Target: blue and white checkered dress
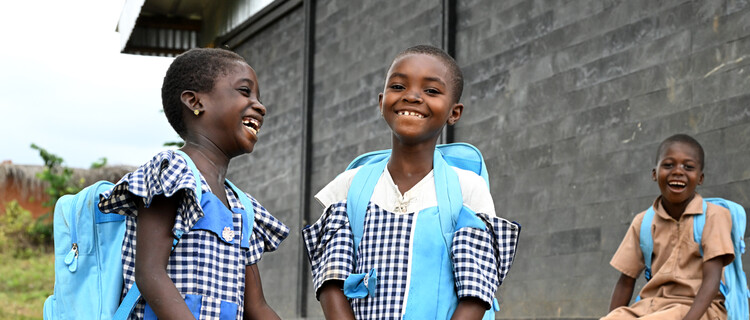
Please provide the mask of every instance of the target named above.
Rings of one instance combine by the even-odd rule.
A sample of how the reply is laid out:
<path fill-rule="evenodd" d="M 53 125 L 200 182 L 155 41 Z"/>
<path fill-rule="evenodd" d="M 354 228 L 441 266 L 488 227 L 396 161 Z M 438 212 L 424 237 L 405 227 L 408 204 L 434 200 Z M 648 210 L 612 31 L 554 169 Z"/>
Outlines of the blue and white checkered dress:
<path fill-rule="evenodd" d="M 127 216 L 126 230 L 122 256 L 124 281 L 123 297 L 135 281 L 136 231 L 137 214 L 136 201 L 149 205 L 154 196 L 178 197 L 180 201 L 175 219 L 174 232 L 180 231 L 184 232 L 169 259 L 167 271 L 181 295 L 201 295 L 200 319 L 219 319 L 221 301 L 237 305 L 236 319 L 243 319 L 244 303 L 245 267 L 258 262 L 264 252 L 273 252 L 288 235 L 289 229 L 264 209 L 255 199 L 248 195 L 253 204 L 253 208 L 244 208 L 238 198 L 229 186 L 225 185 L 228 201 L 232 209 L 253 210 L 255 221 L 248 250 L 240 247 L 242 232 L 242 215 L 236 212 L 232 212 L 235 241 L 231 244 L 221 241 L 218 235 L 206 230 L 189 230 L 204 214 L 195 196 L 196 183 L 186 162 L 181 156 L 171 151 L 165 151 L 158 154 L 149 162 L 123 177 L 111 191 L 102 194 L 99 206 L 102 212 L 119 214 Z M 130 319 L 143 319 L 145 303 L 141 300 L 136 306 Z M 202 176 L 202 192 L 211 192 L 208 184 Z"/>
<path fill-rule="evenodd" d="M 378 275 L 376 296 L 350 300 L 356 319 L 399 319 L 403 316 L 409 282 L 409 269 L 413 230 L 416 222 L 415 212 L 399 213 L 388 211 L 371 201 L 368 206 L 365 218 L 363 237 L 360 243 L 355 268 L 353 256 L 353 237 L 346 211 L 346 199 L 330 204 L 316 223 L 303 229 L 303 235 L 311 265 L 314 285 L 317 294 L 324 282 L 331 280 L 345 280 L 350 273 L 365 273 L 374 268 Z M 458 299 L 475 296 L 491 306 L 496 291 L 506 276 L 515 255 L 520 227 L 513 222 L 484 213 L 477 213 L 478 217 L 488 226 L 486 230 L 468 227 L 455 231 L 451 249 L 451 255 Z M 348 180 L 336 178 L 332 184 L 340 183 L 348 190 Z M 376 194 L 379 188 L 389 188 L 380 181 L 376 187 Z M 346 197 L 334 191 L 338 198 Z M 466 200 L 472 195 L 464 195 Z"/>

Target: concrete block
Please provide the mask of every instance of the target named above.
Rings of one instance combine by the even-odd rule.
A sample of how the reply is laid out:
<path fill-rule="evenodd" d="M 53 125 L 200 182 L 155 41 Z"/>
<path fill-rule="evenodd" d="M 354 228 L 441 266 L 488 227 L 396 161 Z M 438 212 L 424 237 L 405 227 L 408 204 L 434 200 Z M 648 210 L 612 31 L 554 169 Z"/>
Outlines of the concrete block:
<path fill-rule="evenodd" d="M 551 77 L 553 73 L 551 60 L 551 56 L 547 55 L 536 60 L 520 66 L 510 71 L 510 77 L 508 86 L 515 88 L 547 78 Z"/>
<path fill-rule="evenodd" d="M 742 37 L 748 31 L 746 22 L 750 17 L 750 12 L 747 10 L 736 11 L 728 15 L 722 15 L 722 8 L 713 6 L 717 2 L 700 2 L 705 6 L 699 7 L 696 13 L 700 19 L 701 23 L 697 25 L 694 35 L 693 50 L 697 51 L 705 47 L 733 41 Z"/>
<path fill-rule="evenodd" d="M 750 1 L 746 0 L 739 0 L 735 1 L 727 1 L 726 6 L 726 14 L 731 14 L 738 11 L 745 9 L 750 5 Z"/>
<path fill-rule="evenodd" d="M 580 229 L 550 233 L 547 245 L 550 249 L 550 255 L 562 255 L 575 253 L 596 251 L 600 249 L 601 241 L 601 232 L 600 228 L 588 228 L 584 229 Z"/>

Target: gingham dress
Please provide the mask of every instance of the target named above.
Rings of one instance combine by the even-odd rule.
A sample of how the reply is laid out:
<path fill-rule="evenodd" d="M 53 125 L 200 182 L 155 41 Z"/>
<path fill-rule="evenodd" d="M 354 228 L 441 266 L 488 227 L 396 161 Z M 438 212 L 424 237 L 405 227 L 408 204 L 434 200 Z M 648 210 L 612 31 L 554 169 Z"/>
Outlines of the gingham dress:
<path fill-rule="evenodd" d="M 237 305 L 236 319 L 243 319 L 244 301 L 245 267 L 258 262 L 264 252 L 274 251 L 288 235 L 289 229 L 269 213 L 253 198 L 248 194 L 254 208 L 244 208 L 238 198 L 229 186 L 225 185 L 228 201 L 232 209 L 234 239 L 233 244 L 224 242 L 212 231 L 190 229 L 205 215 L 195 197 L 196 182 L 183 157 L 171 151 L 165 151 L 158 154 L 149 162 L 123 177 L 111 191 L 102 194 L 99 207 L 102 212 L 119 214 L 127 216 L 125 238 L 122 255 L 124 280 L 123 297 L 135 281 L 136 227 L 137 215 L 136 200 L 148 206 L 155 195 L 180 198 L 173 230 L 176 234 L 180 231 L 184 233 L 169 258 L 167 272 L 181 294 L 200 296 L 200 319 L 219 319 L 221 302 Z M 242 216 L 237 209 L 253 211 L 255 221 L 248 249 L 239 245 L 242 238 Z M 129 319 L 143 319 L 145 303 L 142 298 Z M 202 192 L 211 192 L 208 184 L 202 176 Z"/>
<path fill-rule="evenodd" d="M 350 273 L 365 273 L 374 268 L 377 272 L 378 283 L 375 296 L 350 300 L 356 319 L 399 319 L 403 316 L 409 282 L 409 269 L 413 230 L 416 222 L 415 211 L 399 213 L 386 210 L 371 201 L 366 212 L 363 236 L 359 248 L 355 268 L 353 256 L 353 237 L 346 212 L 346 200 L 340 200 L 329 205 L 317 222 L 302 231 L 311 265 L 316 294 L 324 282 L 331 280 L 345 280 Z M 518 235 L 520 228 L 517 224 L 495 216 L 491 214 L 477 213 L 478 217 L 488 226 L 486 230 L 468 227 L 455 231 L 451 249 L 457 298 L 475 297 L 491 305 L 496 291 L 506 276 L 515 255 Z M 332 184 L 341 184 L 348 190 L 347 178 L 337 178 Z M 382 176 L 375 189 L 395 188 L 384 183 Z M 385 181 L 391 180 L 386 169 Z M 338 198 L 346 199 L 346 195 L 339 193 Z M 472 195 L 464 195 L 464 199 L 471 199 Z M 488 189 L 485 196 L 490 197 Z M 416 193 L 422 197 L 425 193 Z"/>

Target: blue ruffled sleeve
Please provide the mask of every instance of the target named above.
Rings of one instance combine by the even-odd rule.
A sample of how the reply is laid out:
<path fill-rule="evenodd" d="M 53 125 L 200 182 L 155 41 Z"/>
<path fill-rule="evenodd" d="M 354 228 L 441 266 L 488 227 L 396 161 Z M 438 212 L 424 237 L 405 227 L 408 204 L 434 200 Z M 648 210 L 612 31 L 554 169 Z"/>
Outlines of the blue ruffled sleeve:
<path fill-rule="evenodd" d="M 250 240 L 249 249 L 247 253 L 247 265 L 255 264 L 262 259 L 262 255 L 266 252 L 272 252 L 276 250 L 280 244 L 289 234 L 290 229 L 280 221 L 273 216 L 253 197 L 246 193 L 253 205 L 254 218 L 253 231 Z M 249 209 L 245 208 L 246 212 Z"/>
<path fill-rule="evenodd" d="M 187 233 L 204 214 L 196 198 L 196 185 L 195 179 L 185 161 L 181 156 L 170 150 L 161 152 L 150 161 L 124 176 L 111 190 L 100 195 L 99 209 L 104 213 L 113 213 L 133 217 L 137 216 L 137 202 L 142 203 L 145 207 L 149 207 L 154 197 L 158 195 L 162 195 L 168 198 L 177 197 L 179 203 L 173 232 Z"/>
<path fill-rule="evenodd" d="M 471 297 L 478 298 L 492 307 L 495 293 L 505 278 L 512 264 L 515 255 L 520 228 L 518 224 L 496 217 L 477 212 L 477 216 L 487 227 L 483 229 L 472 227 L 463 227 L 455 232 L 451 250 L 452 255 L 457 292 L 459 298 Z"/>

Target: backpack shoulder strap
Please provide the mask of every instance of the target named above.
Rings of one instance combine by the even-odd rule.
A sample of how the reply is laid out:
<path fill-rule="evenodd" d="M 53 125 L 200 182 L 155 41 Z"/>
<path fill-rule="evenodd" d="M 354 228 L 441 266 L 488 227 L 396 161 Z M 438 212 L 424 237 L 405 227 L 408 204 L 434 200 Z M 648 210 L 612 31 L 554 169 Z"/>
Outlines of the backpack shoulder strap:
<path fill-rule="evenodd" d="M 354 252 L 356 258 L 357 249 L 361 240 L 363 235 L 364 223 L 367 207 L 377 182 L 382 174 L 390 157 L 387 156 L 380 159 L 376 162 L 369 163 L 361 167 L 357 173 L 353 177 L 347 196 L 347 213 L 354 240 Z"/>
<path fill-rule="evenodd" d="M 653 252 L 653 240 L 651 232 L 651 227 L 653 222 L 653 218 L 656 213 L 651 205 L 644 215 L 640 228 L 639 244 L 643 254 L 645 267 L 645 271 L 644 273 L 646 280 L 650 280 L 652 276 L 652 272 L 651 267 Z"/>
<path fill-rule="evenodd" d="M 249 247 L 249 240 L 254 224 L 254 208 L 253 203 L 244 192 L 235 186 L 232 182 L 227 179 L 225 181 L 235 193 L 245 209 L 245 213 L 242 218 L 242 237 L 241 246 L 245 247 Z M 184 152 L 180 150 L 174 151 L 179 154 L 184 158 L 194 177 L 196 185 L 196 198 L 200 205 L 202 190 L 201 174 L 189 156 Z"/>
<path fill-rule="evenodd" d="M 250 198 L 241 190 L 235 186 L 232 182 L 227 179 L 226 182 L 232 189 L 237 195 L 245 210 L 242 216 L 242 235 L 241 246 L 249 248 L 249 240 L 254 226 L 255 218 L 255 208 Z"/>
<path fill-rule="evenodd" d="M 433 161 L 433 174 L 435 182 L 435 190 L 438 204 L 441 229 L 446 246 L 450 252 L 455 227 L 463 207 L 463 200 L 461 188 L 457 173 L 449 166 L 441 152 L 435 151 Z"/>
<path fill-rule="evenodd" d="M 123 320 L 127 319 L 132 312 L 134 308 L 141 296 L 140 290 L 134 282 L 127 294 L 126 294 L 112 318 L 114 320 Z"/>
<path fill-rule="evenodd" d="M 703 256 L 702 237 L 702 232 L 703 232 L 707 216 L 707 201 L 703 199 L 702 206 L 702 214 L 696 215 L 693 216 L 693 232 L 694 240 L 698 245 L 701 256 Z"/>
<path fill-rule="evenodd" d="M 187 164 L 193 174 L 194 179 L 196 184 L 195 195 L 199 206 L 201 201 L 202 195 L 202 187 L 201 176 L 199 171 L 189 156 L 184 152 L 180 150 L 175 150 L 175 153 L 179 154 L 183 157 Z"/>

